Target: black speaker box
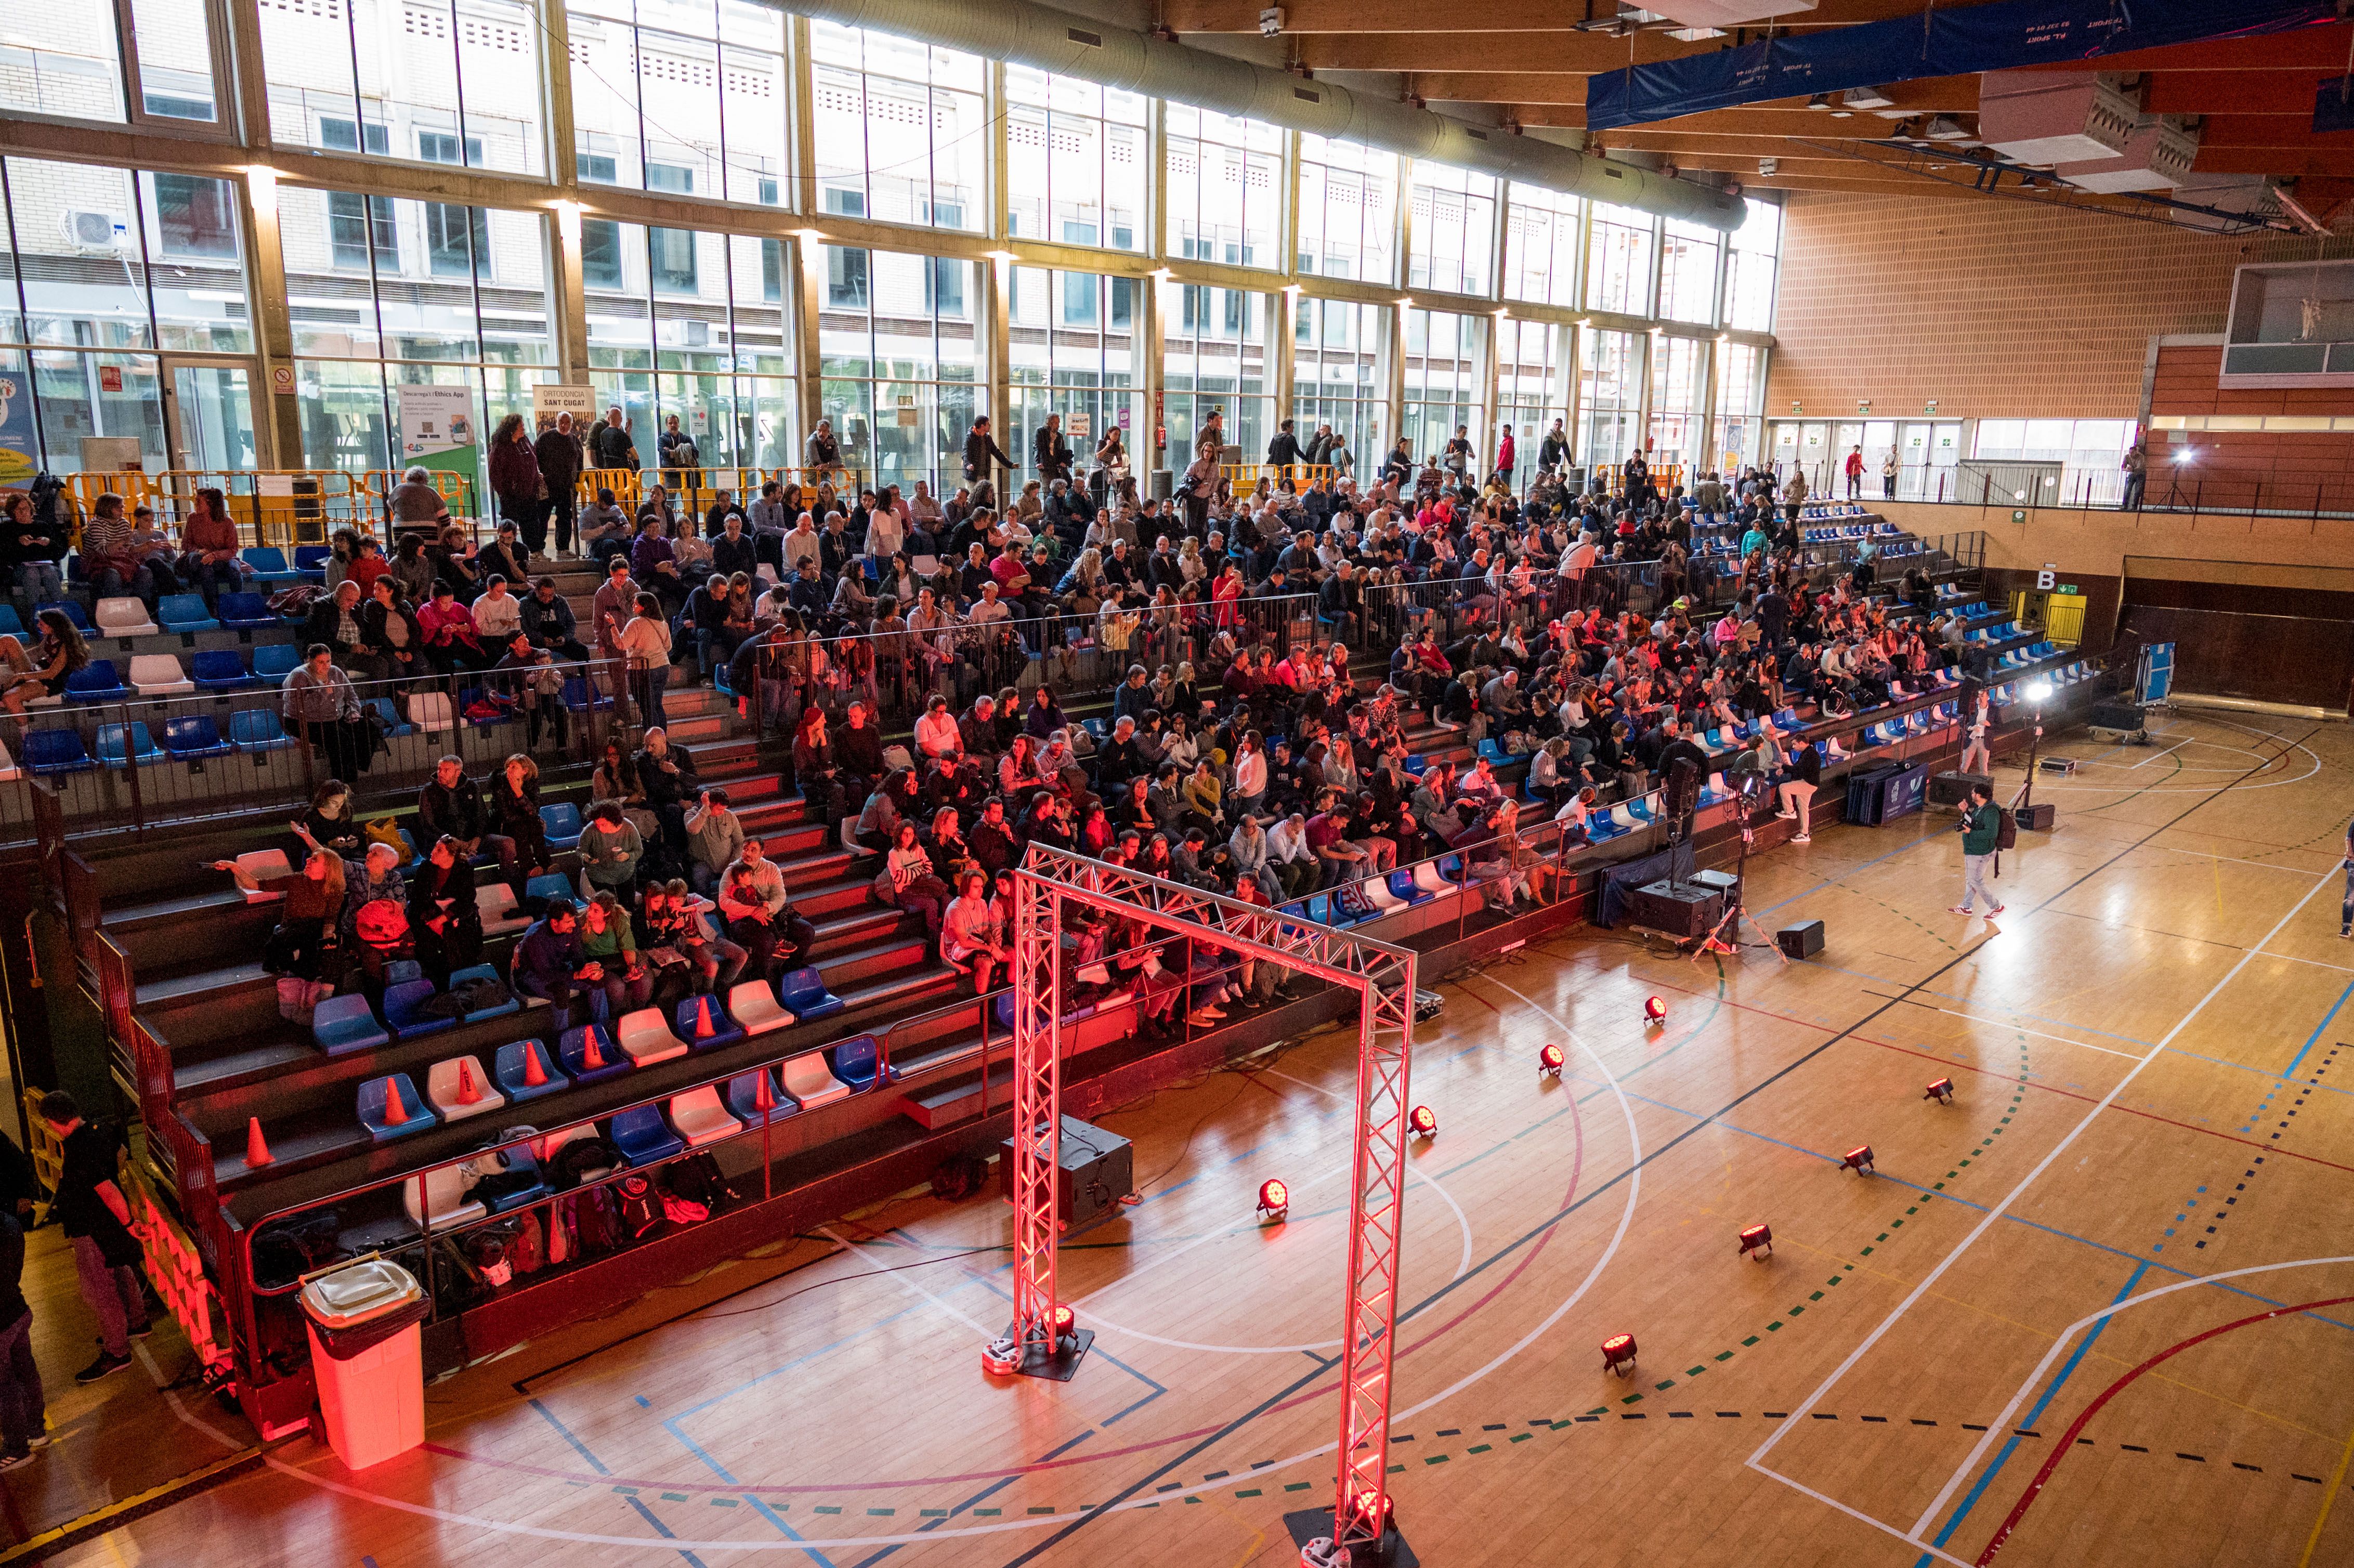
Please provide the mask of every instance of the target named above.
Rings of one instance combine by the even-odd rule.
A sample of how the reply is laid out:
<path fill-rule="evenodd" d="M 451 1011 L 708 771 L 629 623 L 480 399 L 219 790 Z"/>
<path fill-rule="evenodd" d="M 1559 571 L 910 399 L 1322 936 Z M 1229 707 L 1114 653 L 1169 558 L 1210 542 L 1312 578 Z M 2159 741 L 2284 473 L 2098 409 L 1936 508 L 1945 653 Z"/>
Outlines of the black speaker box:
<path fill-rule="evenodd" d="M 2146 726 L 2142 711 L 2138 705 L 2127 703 L 2105 702 L 2094 705 L 2086 721 L 2091 727 L 2131 732 L 2140 730 Z"/>
<path fill-rule="evenodd" d="M 1820 919 L 1782 928 L 1776 935 L 1777 943 L 1786 957 L 1803 959 L 1819 953 L 1824 946 L 1824 927 Z"/>
<path fill-rule="evenodd" d="M 1972 789 L 1979 784 L 1991 784 L 1990 776 L 1949 770 L 1933 775 L 1928 785 L 1928 799 L 1933 805 L 1956 806 L 1967 800 Z"/>
<path fill-rule="evenodd" d="M 1132 1146 L 1128 1139 L 1066 1115 L 1061 1123 L 1056 1203 L 1063 1236 L 1073 1236 L 1119 1213 L 1122 1200 L 1134 1192 Z M 1012 1201 L 1015 1162 L 1013 1141 L 1010 1137 L 1001 1144 L 1001 1191 L 1007 1201 Z"/>
<path fill-rule="evenodd" d="M 1723 918 L 1724 905 L 1722 892 L 1690 882 L 1673 883 L 1662 879 L 1628 893 L 1626 910 L 1634 924 L 1677 938 L 1697 939 L 1706 936 Z"/>
<path fill-rule="evenodd" d="M 2052 826 L 2056 809 L 2052 803 L 2035 803 L 2021 808 L 2015 813 L 2016 826 L 2021 831 L 2048 832 Z"/>

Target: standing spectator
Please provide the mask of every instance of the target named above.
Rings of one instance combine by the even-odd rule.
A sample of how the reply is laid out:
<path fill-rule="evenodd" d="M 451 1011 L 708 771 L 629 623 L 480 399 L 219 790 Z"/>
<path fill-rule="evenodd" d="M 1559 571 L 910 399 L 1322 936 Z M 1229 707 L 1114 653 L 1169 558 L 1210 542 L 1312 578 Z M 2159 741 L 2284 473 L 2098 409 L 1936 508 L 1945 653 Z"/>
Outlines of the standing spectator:
<path fill-rule="evenodd" d="M 1035 434 L 1034 458 L 1041 484 L 1048 484 L 1058 479 L 1067 481 L 1071 475 L 1074 460 L 1073 450 L 1063 431 L 1060 414 L 1050 414 Z"/>
<path fill-rule="evenodd" d="M 1799 830 L 1789 842 L 1799 844 L 1810 843 L 1810 804 L 1820 784 L 1820 757 L 1819 749 L 1811 745 L 1801 745 L 1797 749 L 1793 761 L 1792 776 L 1780 784 L 1778 790 L 1781 804 L 1776 815 L 1783 820 L 1797 819 Z"/>
<path fill-rule="evenodd" d="M 1897 449 L 1892 446 L 1883 456 L 1881 467 L 1884 499 L 1894 499 L 1897 493 L 1897 484 L 1900 469 L 1900 461 Z"/>
<path fill-rule="evenodd" d="M 24 1234 L 16 1214 L 0 1210 L 0 1472 L 29 1463 L 35 1448 L 47 1446 L 49 1439 L 45 1429 L 45 1397 L 29 1342 L 32 1317 L 21 1287 L 25 1251 Z"/>
<path fill-rule="evenodd" d="M 534 526 L 522 535 L 527 550 L 534 555 L 546 555 L 549 520 L 554 520 L 556 553 L 568 556 L 572 551 L 577 492 L 583 461 L 582 446 L 568 412 L 559 412 L 552 427 L 539 435 L 532 450 L 543 481 L 543 502 Z"/>
<path fill-rule="evenodd" d="M 822 418 L 805 441 L 804 464 L 811 471 L 809 477 L 812 482 L 822 480 L 842 468 L 840 447 L 829 419 Z"/>
<path fill-rule="evenodd" d="M 131 1210 L 115 1180 L 119 1139 L 86 1121 L 74 1097 L 62 1089 L 42 1095 L 37 1112 L 62 1143 L 62 1165 L 52 1208 L 72 1246 L 81 1295 L 99 1319 L 101 1350 L 97 1359 L 76 1374 L 77 1383 L 92 1383 L 131 1364 L 129 1339 L 145 1337 L 150 1329 L 139 1268 L 140 1247 L 130 1230 Z"/>
<path fill-rule="evenodd" d="M 596 467 L 603 470 L 624 471 L 634 473 L 640 467 L 639 456 L 631 435 L 631 422 L 625 420 L 620 406 L 610 406 L 604 422 L 593 430 L 590 446 Z"/>
<path fill-rule="evenodd" d="M 500 420 L 490 440 L 489 480 L 504 522 L 514 526 L 525 540 L 536 535 L 545 543 L 545 517 L 542 498 L 546 484 L 523 413 L 514 411 Z"/>
<path fill-rule="evenodd" d="M 1986 872 L 1995 853 L 2000 828 L 2000 811 L 1993 805 L 1990 785 L 1975 784 L 1956 826 L 1962 836 L 1965 875 L 1965 896 L 1950 912 L 1967 916 L 1974 913 L 1973 906 L 1979 894 L 1985 894 L 1988 906 L 1987 916 L 1989 921 L 2003 913 L 2005 907 L 1985 885 Z"/>
<path fill-rule="evenodd" d="M 2126 478 L 2120 505 L 2121 510 L 2137 510 L 2143 505 L 2147 478 L 2147 457 L 2146 445 L 2138 440 L 2125 454 L 2120 465 Z"/>
<path fill-rule="evenodd" d="M 963 446 L 962 471 L 967 483 L 976 487 L 975 501 L 981 505 L 994 504 L 993 473 L 999 469 L 1012 471 L 1019 466 L 995 442 L 991 433 L 991 420 L 985 414 L 974 419 Z"/>
<path fill-rule="evenodd" d="M 592 616 L 599 661 L 605 665 L 607 680 L 615 701 L 614 723 L 627 723 L 630 705 L 629 662 L 620 641 L 623 625 L 634 617 L 639 592 L 630 575 L 630 562 L 625 555 L 616 555 L 609 560 L 607 580 L 596 592 L 592 605 Z"/>
<path fill-rule="evenodd" d="M 1860 444 L 1854 446 L 1844 461 L 1843 466 L 1847 498 L 1851 501 L 1860 499 L 1865 466 L 1862 448 Z"/>

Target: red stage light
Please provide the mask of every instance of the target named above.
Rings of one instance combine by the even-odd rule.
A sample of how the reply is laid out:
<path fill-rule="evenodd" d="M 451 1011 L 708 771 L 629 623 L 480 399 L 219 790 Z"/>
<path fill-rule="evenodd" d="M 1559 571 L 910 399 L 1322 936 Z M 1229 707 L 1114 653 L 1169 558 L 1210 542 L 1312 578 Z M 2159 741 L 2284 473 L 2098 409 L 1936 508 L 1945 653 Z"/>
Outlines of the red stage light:
<path fill-rule="evenodd" d="M 1663 1024 L 1666 1017 L 1666 1004 L 1660 997 L 1653 995 L 1646 999 L 1644 1012 L 1647 1022 L 1655 1025 Z"/>
<path fill-rule="evenodd" d="M 1415 1135 L 1427 1139 L 1435 1137 L 1437 1128 L 1437 1119 L 1434 1112 L 1426 1106 L 1415 1106 L 1409 1114 L 1409 1126 Z"/>
<path fill-rule="evenodd" d="M 1075 1309 L 1067 1305 L 1058 1305 L 1053 1309 L 1052 1321 L 1055 1336 L 1057 1340 L 1070 1336 L 1075 1330 L 1076 1320 Z"/>
<path fill-rule="evenodd" d="M 1631 1375 L 1637 1354 L 1637 1344 L 1633 1335 L 1620 1334 L 1602 1341 L 1601 1350 L 1606 1372 L 1617 1372 L 1622 1375 Z"/>
<path fill-rule="evenodd" d="M 1873 1174 L 1873 1151 L 1868 1144 L 1850 1150 L 1842 1160 L 1842 1167 L 1864 1174 Z"/>
<path fill-rule="evenodd" d="M 1352 1510 L 1361 1522 L 1377 1534 L 1386 1533 L 1394 1520 L 1394 1499 L 1370 1489 L 1363 1489 L 1352 1495 L 1351 1501 Z"/>
<path fill-rule="evenodd" d="M 1288 1211 L 1288 1195 L 1286 1184 L 1281 1180 L 1270 1179 L 1263 1183 L 1258 1192 L 1257 1211 L 1268 1214 L 1278 1219 L 1283 1218 Z"/>
<path fill-rule="evenodd" d="M 1547 1044 L 1542 1049 L 1540 1054 L 1541 1070 L 1557 1077 L 1564 1068 L 1565 1058 L 1562 1048 L 1556 1044 Z"/>
<path fill-rule="evenodd" d="M 1944 1077 L 1928 1084 L 1925 1092 L 1925 1099 L 1935 1099 L 1944 1104 L 1951 1104 L 1955 1096 L 1951 1077 Z"/>
<path fill-rule="evenodd" d="M 1761 1224 L 1743 1230 L 1739 1233 L 1739 1252 L 1742 1256 L 1755 1255 L 1761 1259 L 1772 1251 L 1772 1234 L 1769 1225 Z"/>

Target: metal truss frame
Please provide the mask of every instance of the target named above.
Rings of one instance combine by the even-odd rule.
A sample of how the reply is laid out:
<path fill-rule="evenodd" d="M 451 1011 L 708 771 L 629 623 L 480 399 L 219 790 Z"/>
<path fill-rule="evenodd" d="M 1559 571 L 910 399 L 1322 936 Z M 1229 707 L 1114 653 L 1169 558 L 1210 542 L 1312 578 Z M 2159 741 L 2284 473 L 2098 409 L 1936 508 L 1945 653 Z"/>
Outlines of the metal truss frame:
<path fill-rule="evenodd" d="M 1343 1364 L 1333 1536 L 1304 1549 L 1303 1563 L 1344 1563 L 1351 1548 L 1375 1548 L 1388 1522 L 1386 1474 L 1404 1198 L 1416 955 L 1411 950 L 1035 843 L 1016 871 L 1014 1077 L 1015 1308 L 1012 1329 L 983 1354 L 991 1371 L 1010 1371 L 1026 1356 L 1051 1357 L 1059 1352 L 1056 1194 L 1061 1114 L 1062 1005 L 1058 944 L 1062 913 L 1071 904 L 1139 920 L 1158 930 L 1354 989 L 1361 998 Z"/>

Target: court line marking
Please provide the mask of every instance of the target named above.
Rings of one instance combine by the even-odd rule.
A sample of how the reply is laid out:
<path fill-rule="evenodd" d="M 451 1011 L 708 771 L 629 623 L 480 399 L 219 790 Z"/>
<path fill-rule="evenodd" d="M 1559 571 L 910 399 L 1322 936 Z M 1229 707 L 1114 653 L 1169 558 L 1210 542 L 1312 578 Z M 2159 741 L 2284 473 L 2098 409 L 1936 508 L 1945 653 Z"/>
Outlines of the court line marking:
<path fill-rule="evenodd" d="M 1911 1005 L 1996 1028 L 2007 1030 L 2039 1039 L 2062 1044 L 2128 1060 L 2137 1059 L 2134 1054 L 2028 1029 L 1996 1020 L 1906 998 L 1893 998 Z"/>
<path fill-rule="evenodd" d="M 2324 1496 L 2323 1505 L 2310 1531 L 2296 1568 L 2308 1568 L 2320 1540 L 2339 1488 L 2344 1485 L 2350 1462 L 2354 1462 L 2354 1432 L 2349 1432 L 2348 1441 Z"/>
<path fill-rule="evenodd" d="M 2120 1096 L 2126 1087 L 2164 1051 L 2253 959 L 2261 947 L 2280 932 L 2338 874 L 2335 867 L 2317 880 L 2255 948 L 2249 949 L 2112 1088 L 2037 1163 L 1893 1308 L 1792 1412 L 1790 1422 L 1772 1432 L 1745 1462 L 1747 1467 L 1820 1499 L 1822 1495 L 1761 1463 L 1791 1427 L 1811 1411 L 1977 1242 Z M 1915 1538 L 1958 1482 L 1958 1476 L 1910 1533 L 1872 1520 L 1879 1527 L 1949 1562 L 1959 1561 Z M 1868 1515 L 1834 1504 L 1855 1517 L 1869 1519 Z M 2160 1288 L 2168 1292 L 2204 1279 Z"/>

